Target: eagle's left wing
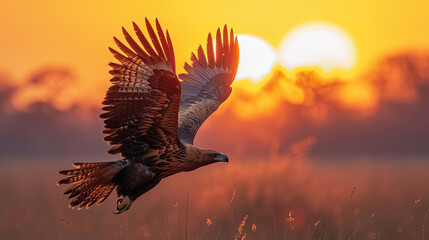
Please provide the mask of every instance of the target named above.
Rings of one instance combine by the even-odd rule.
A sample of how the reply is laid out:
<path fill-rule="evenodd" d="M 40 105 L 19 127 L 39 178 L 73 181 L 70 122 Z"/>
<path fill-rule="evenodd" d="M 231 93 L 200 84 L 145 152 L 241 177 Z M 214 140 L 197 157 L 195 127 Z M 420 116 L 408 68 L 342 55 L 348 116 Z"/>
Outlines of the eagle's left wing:
<path fill-rule="evenodd" d="M 219 28 L 217 31 L 216 38 L 216 49 L 214 49 L 212 36 L 209 33 L 207 43 L 207 59 L 201 44 L 197 52 L 198 58 L 193 52 L 191 56 L 191 65 L 185 63 L 186 74 L 180 74 L 179 78 L 183 80 L 181 83 L 181 99 L 179 113 L 179 136 L 182 142 L 193 144 L 196 133 L 205 120 L 229 97 L 231 90 L 230 86 L 234 79 L 238 68 L 239 50 L 237 38 L 235 37 L 232 28 L 229 35 L 226 24 L 223 30 L 223 37 Z"/>

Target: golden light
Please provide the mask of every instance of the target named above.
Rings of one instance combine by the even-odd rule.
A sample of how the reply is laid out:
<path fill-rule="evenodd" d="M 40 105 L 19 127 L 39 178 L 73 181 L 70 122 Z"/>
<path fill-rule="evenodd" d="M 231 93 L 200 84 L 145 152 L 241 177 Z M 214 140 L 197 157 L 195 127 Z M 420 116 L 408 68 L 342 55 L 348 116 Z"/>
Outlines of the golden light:
<path fill-rule="evenodd" d="M 370 83 L 363 81 L 353 81 L 348 83 L 339 89 L 338 95 L 341 105 L 346 108 L 353 109 L 358 111 L 365 116 L 369 116 L 373 114 L 376 109 L 378 105 L 379 99 L 379 94 Z"/>
<path fill-rule="evenodd" d="M 240 50 L 240 59 L 237 73 L 236 78 L 237 80 L 244 79 L 250 79 L 251 81 L 256 83 L 260 81 L 270 73 L 276 61 L 276 52 L 272 46 L 268 43 L 260 38 L 252 35 L 244 34 L 237 34 Z"/>
<path fill-rule="evenodd" d="M 354 44 L 352 40 L 345 31 L 334 25 L 323 23 L 313 23 L 304 25 L 293 30 L 285 37 L 281 44 L 279 55 L 280 64 L 288 70 L 292 71 L 297 68 L 304 67 L 317 67 L 326 73 L 336 70 L 349 70 L 354 67 L 356 59 L 356 52 Z"/>

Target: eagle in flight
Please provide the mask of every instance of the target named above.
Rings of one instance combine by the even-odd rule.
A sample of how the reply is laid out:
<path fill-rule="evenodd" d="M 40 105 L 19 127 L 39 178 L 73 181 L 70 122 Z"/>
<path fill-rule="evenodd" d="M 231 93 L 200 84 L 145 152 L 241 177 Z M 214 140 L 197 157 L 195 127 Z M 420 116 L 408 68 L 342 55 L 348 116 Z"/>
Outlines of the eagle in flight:
<path fill-rule="evenodd" d="M 107 153 L 112 154 L 121 154 L 123 159 L 111 162 L 73 163 L 75 169 L 58 172 L 67 176 L 57 184 L 72 184 L 64 193 L 71 201 L 69 207 L 88 208 L 95 203 L 101 204 L 116 187 L 119 199 L 117 201 L 117 214 L 127 211 L 137 198 L 153 188 L 164 178 L 180 172 L 190 171 L 206 165 L 218 162 L 228 162 L 228 156 L 217 151 L 198 148 L 193 143 L 197 131 L 207 118 L 227 99 L 231 92 L 231 85 L 238 69 L 239 51 L 237 39 L 231 28 L 229 33 L 226 25 L 216 33 L 215 46 L 211 34 L 208 34 L 206 54 L 200 44 L 196 54 L 191 54 L 191 64 L 185 63 L 186 73 L 176 75 L 175 58 L 172 44 L 168 31 L 164 32 L 156 18 L 157 35 L 147 19 L 145 23 L 152 45 L 134 22 L 133 26 L 138 39 L 143 47 L 138 44 L 124 28 L 121 29 L 130 48 L 114 37 L 114 41 L 125 55 L 111 48 L 108 49 L 120 63 L 111 63 L 112 84 L 106 94 L 100 118 L 104 119 L 105 127 L 103 133 L 107 135 L 104 139 L 113 146 Z"/>

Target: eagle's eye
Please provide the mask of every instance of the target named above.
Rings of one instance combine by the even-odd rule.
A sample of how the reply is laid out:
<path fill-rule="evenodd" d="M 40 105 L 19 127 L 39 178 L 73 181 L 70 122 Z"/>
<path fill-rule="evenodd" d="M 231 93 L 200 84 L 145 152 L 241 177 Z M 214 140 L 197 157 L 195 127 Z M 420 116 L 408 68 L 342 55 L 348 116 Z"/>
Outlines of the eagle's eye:
<path fill-rule="evenodd" d="M 215 153 L 213 153 L 209 155 L 211 158 L 215 158 L 219 156 L 221 154 Z"/>

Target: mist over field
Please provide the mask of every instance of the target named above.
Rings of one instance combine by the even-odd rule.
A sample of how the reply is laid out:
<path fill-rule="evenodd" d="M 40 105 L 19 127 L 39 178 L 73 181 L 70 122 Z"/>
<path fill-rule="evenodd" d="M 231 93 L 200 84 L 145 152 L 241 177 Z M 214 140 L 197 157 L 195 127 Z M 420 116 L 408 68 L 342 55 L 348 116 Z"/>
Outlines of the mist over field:
<path fill-rule="evenodd" d="M 427 230 L 428 190 L 426 184 L 428 163 L 391 164 L 359 163 L 326 164 L 309 162 L 301 153 L 292 153 L 286 156 L 249 162 L 244 159 L 235 159 L 228 165 L 214 165 L 198 171 L 183 173 L 163 180 L 159 186 L 138 199 L 130 211 L 119 215 L 113 215 L 116 204 L 114 195 L 100 206 L 94 206 L 88 210 L 73 210 L 68 208 L 66 198 L 60 195 L 64 189 L 54 184 L 59 178 L 55 171 L 67 165 L 55 163 L 38 163 L 3 164 L 0 171 L 2 196 L 0 202 L 2 217 L 0 223 L 0 231 L 3 239 L 89 239 L 93 238 L 110 239 L 183 239 L 187 228 L 188 239 L 217 239 L 222 228 L 222 239 L 231 239 L 238 234 L 238 227 L 244 217 L 248 216 L 241 235 L 246 234 L 248 239 L 378 239 L 422 239 Z M 230 203 L 231 211 L 225 220 Z M 190 201 L 187 207 L 187 193 Z M 189 223 L 186 229 L 186 215 Z M 230 201 L 235 190 L 234 199 Z"/>

